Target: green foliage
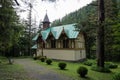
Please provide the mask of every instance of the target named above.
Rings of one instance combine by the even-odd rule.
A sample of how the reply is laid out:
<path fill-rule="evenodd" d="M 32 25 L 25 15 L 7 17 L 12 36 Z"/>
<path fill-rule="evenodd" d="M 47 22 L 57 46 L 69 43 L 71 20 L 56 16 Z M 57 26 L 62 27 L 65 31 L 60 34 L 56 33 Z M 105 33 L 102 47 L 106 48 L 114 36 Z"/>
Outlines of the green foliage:
<path fill-rule="evenodd" d="M 2 63 L 1 59 L 0 62 L 1 63 Z"/>
<path fill-rule="evenodd" d="M 64 70 L 66 68 L 67 64 L 63 62 L 60 62 L 58 65 L 58 67 L 62 70 Z"/>
<path fill-rule="evenodd" d="M 111 62 L 107 62 L 106 61 L 105 66 L 109 68 L 114 69 L 118 67 L 118 65 L 114 64 Z"/>
<path fill-rule="evenodd" d="M 89 61 L 85 61 L 83 64 L 88 66 L 92 66 L 93 63 Z"/>
<path fill-rule="evenodd" d="M 46 62 L 48 65 L 51 65 L 52 61 L 51 59 L 47 59 Z"/>
<path fill-rule="evenodd" d="M 37 57 L 33 57 L 34 60 L 37 60 Z"/>
<path fill-rule="evenodd" d="M 105 27 L 105 51 L 106 55 L 105 53 L 105 59 L 111 61 L 119 61 L 118 55 L 119 56 L 120 56 L 119 53 L 120 49 L 118 48 L 120 45 L 119 46 L 120 39 L 120 35 L 118 35 L 120 30 L 119 29 L 118 25 L 119 23 L 119 13 L 120 9 L 118 7 L 119 3 L 118 5 L 119 1 L 115 0 L 106 0 L 105 3 L 106 7 L 105 5 L 106 9 L 104 10 L 106 10 L 106 14 Z"/>
<path fill-rule="evenodd" d="M 77 63 L 71 62 L 65 62 L 67 65 L 67 70 L 63 71 L 65 70 L 62 71 L 56 68 L 60 68 L 59 67 L 55 65 L 59 65 L 57 64 L 60 62 L 55 60 L 53 64 L 50 66 L 48 66 L 44 63 L 42 63 L 38 61 L 35 61 L 41 65 L 41 66 L 45 66 L 46 68 L 54 70 L 58 72 L 59 73 L 64 74 L 62 75 L 67 75 L 73 78 L 73 80 L 111 80 L 113 75 L 118 72 L 120 72 L 120 68 L 112 69 L 110 70 L 113 72 L 109 73 L 98 72 L 91 70 L 91 66 L 86 66 L 82 64 L 80 63 L 82 62 L 75 62 Z M 88 73 L 85 79 L 80 77 L 77 73 L 77 69 L 81 66 L 84 66 L 88 69 Z M 95 60 L 89 60 L 93 63 L 94 63 L 97 61 Z M 120 63 L 117 63 L 118 66 L 120 66 Z"/>
<path fill-rule="evenodd" d="M 13 50 L 16 51 L 18 48 L 18 44 L 20 36 L 22 31 L 22 27 L 20 22 L 19 19 L 18 15 L 17 14 L 12 5 L 13 5 L 12 1 L 8 0 L 3 0 L 1 3 L 2 7 L 0 7 L 0 51 L 5 55 L 4 53 L 6 53 L 7 56 L 9 52 L 10 53 L 9 57 L 11 54 L 12 52 L 13 54 Z M 15 52 L 17 53 L 18 53 L 20 52 Z"/>
<path fill-rule="evenodd" d="M 108 66 L 107 68 L 106 65 L 103 69 L 103 67 L 99 67 L 95 65 L 93 65 L 91 69 L 94 71 L 96 71 L 106 73 L 110 73 L 111 72 Z"/>
<path fill-rule="evenodd" d="M 43 57 L 40 58 L 41 62 L 45 62 L 45 58 Z"/>
<path fill-rule="evenodd" d="M 87 75 L 88 71 L 88 69 L 86 67 L 82 66 L 81 66 L 77 69 L 77 73 L 82 77 L 85 77 Z"/>
<path fill-rule="evenodd" d="M 120 80 L 120 73 L 116 73 L 113 77 L 112 80 Z"/>

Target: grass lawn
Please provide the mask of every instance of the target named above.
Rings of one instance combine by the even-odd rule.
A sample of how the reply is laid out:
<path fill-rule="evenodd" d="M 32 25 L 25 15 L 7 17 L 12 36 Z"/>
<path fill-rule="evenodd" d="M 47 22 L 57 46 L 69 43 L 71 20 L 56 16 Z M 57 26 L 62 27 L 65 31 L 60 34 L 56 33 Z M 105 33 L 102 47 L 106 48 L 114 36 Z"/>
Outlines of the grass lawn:
<path fill-rule="evenodd" d="M 29 78 L 26 74 L 22 67 L 20 65 L 14 64 L 10 65 L 10 63 L 9 65 L 7 59 L 3 57 L 0 57 L 0 80 L 32 80 L 30 79 Z"/>
<path fill-rule="evenodd" d="M 60 70 L 58 66 L 59 61 L 53 61 L 52 65 L 48 65 L 44 62 L 39 61 L 41 60 L 36 60 L 38 61 L 34 61 L 36 62 L 43 66 L 45 66 L 47 68 L 52 69 L 61 74 L 65 74 L 64 75 L 72 77 L 74 80 L 111 80 L 113 75 L 117 72 L 120 72 L 120 64 L 117 65 L 119 65 L 117 69 L 111 69 L 112 72 L 110 73 L 104 73 L 93 71 L 92 71 L 90 66 L 86 66 L 80 63 L 64 62 L 68 64 L 67 65 L 66 70 Z M 76 73 L 78 72 L 76 72 L 79 66 L 84 66 L 88 68 L 88 71 L 87 78 L 82 78 Z"/>

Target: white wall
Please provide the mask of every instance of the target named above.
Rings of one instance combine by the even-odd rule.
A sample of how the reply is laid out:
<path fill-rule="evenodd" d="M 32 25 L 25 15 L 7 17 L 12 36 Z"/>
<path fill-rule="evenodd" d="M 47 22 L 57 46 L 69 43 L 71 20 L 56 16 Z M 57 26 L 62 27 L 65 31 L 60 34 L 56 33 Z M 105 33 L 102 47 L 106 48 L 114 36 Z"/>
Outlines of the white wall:
<path fill-rule="evenodd" d="M 87 57 L 83 55 L 86 55 L 82 49 L 82 51 L 78 50 L 72 50 L 68 49 L 70 50 L 66 50 L 62 49 L 64 50 L 56 49 L 44 49 L 43 52 L 44 54 L 42 55 L 47 56 L 47 58 L 55 59 L 62 60 L 75 61 L 86 58 Z M 38 53 L 40 56 L 41 52 L 41 51 L 39 51 Z M 80 52 L 81 52 L 81 53 L 80 54 Z"/>

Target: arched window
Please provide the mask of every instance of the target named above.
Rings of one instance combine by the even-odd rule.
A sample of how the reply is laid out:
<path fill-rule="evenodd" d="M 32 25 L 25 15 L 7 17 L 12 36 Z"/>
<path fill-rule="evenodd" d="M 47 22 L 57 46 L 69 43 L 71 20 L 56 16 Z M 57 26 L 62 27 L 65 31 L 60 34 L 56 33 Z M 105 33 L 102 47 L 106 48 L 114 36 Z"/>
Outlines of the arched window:
<path fill-rule="evenodd" d="M 43 48 L 46 48 L 45 43 L 44 41 L 43 44 Z"/>
<path fill-rule="evenodd" d="M 56 40 L 54 39 L 55 40 L 51 40 L 51 48 L 56 48 Z"/>
<path fill-rule="evenodd" d="M 69 48 L 69 39 L 63 39 L 63 48 Z"/>

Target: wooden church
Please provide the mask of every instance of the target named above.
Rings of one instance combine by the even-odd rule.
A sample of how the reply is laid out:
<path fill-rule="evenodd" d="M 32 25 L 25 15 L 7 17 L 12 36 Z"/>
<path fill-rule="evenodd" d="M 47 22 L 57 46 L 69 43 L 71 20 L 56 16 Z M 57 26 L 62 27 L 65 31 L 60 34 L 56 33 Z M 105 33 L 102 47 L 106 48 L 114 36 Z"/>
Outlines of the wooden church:
<path fill-rule="evenodd" d="M 43 23 L 42 27 L 43 26 L 42 30 L 40 30 L 40 31 L 32 40 L 36 41 L 36 45 L 35 45 L 31 48 L 36 49 L 37 56 L 46 56 L 48 58 L 59 60 L 76 61 L 82 60 L 86 58 L 85 43 L 84 37 L 82 33 L 80 31 L 76 31 L 75 29 L 75 27 L 76 29 L 75 24 L 70 24 L 58 26 L 50 26 L 50 22 L 47 14 L 46 14 L 42 23 Z"/>

